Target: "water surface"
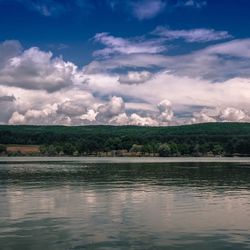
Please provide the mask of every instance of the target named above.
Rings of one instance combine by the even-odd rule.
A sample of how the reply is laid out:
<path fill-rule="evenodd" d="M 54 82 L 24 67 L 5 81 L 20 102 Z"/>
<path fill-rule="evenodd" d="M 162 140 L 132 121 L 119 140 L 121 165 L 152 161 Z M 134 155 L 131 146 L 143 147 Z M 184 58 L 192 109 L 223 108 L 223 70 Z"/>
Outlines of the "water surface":
<path fill-rule="evenodd" d="M 44 160 L 44 162 L 32 161 L 28 162 L 22 161 L 1 161 L 0 166 L 0 250 L 19 250 L 106 249 L 225 249 L 250 249 L 250 164 L 246 162 L 224 163 L 185 162 L 173 163 L 128 163 L 108 162 L 88 163 L 81 161 L 58 161 Z"/>

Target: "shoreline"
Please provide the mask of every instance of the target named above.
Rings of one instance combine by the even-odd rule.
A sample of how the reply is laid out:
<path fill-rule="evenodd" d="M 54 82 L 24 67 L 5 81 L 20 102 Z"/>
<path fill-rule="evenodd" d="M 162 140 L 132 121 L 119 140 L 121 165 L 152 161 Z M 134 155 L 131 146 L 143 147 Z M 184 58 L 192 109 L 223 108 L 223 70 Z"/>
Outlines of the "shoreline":
<path fill-rule="evenodd" d="M 46 157 L 44 156 L 40 157 L 34 156 L 8 157 L 2 156 L 4 157 L 0 157 L 0 163 L 15 163 L 22 162 L 26 163 L 45 162 L 62 162 L 83 163 L 250 163 L 250 157 L 69 157 Z"/>

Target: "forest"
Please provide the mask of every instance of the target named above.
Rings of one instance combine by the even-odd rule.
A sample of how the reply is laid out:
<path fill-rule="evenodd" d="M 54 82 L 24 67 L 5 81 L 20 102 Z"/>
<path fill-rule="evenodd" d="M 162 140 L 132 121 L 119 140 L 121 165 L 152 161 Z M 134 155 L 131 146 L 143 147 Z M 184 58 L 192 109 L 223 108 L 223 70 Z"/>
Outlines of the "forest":
<path fill-rule="evenodd" d="M 102 156 L 159 156 L 163 157 L 174 156 L 250 156 L 250 123 L 207 123 L 201 124 L 162 127 L 121 126 L 108 126 L 104 125 L 92 126 L 44 126 L 22 125 L 15 126 L 5 125 L 0 125 L 0 154 L 14 156 L 23 154 L 20 152 L 7 152 L 8 145 L 39 145 L 40 152 L 35 154 L 47 156 L 60 156 L 64 155 L 75 156 L 87 156 L 91 155 Z"/>

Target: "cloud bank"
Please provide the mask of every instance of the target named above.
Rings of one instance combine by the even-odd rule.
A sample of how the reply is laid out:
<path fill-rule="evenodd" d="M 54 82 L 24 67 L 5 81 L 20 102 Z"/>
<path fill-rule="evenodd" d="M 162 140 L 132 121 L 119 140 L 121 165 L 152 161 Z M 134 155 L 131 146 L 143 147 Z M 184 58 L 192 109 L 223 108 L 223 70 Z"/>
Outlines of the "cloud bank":
<path fill-rule="evenodd" d="M 0 44 L 0 103 L 1 107 L 0 124 L 52 124 L 75 125 L 96 124 L 162 126 L 206 122 L 227 122 L 231 121 L 250 122 L 250 75 L 249 71 L 250 55 L 250 39 L 244 39 L 232 40 L 223 42 L 219 40 L 226 38 L 229 39 L 230 35 L 226 32 L 203 29 L 198 32 L 190 31 L 173 31 L 164 29 L 164 34 L 128 38 L 116 37 L 108 33 L 99 33 L 94 36 L 94 41 L 99 43 L 104 47 L 97 49 L 94 53 L 94 61 L 80 68 L 72 62 L 66 61 L 61 57 L 55 57 L 51 51 L 44 51 L 37 47 L 23 49 L 19 41 L 5 41 Z M 220 42 L 185 54 L 171 55 L 171 45 L 169 41 L 180 38 L 187 42 L 202 42 L 215 41 Z"/>

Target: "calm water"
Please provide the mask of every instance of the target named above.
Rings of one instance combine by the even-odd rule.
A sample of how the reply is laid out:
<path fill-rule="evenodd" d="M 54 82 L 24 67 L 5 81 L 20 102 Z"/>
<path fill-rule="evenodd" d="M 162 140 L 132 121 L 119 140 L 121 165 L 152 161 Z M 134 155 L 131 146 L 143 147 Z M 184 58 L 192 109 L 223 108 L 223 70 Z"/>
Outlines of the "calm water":
<path fill-rule="evenodd" d="M 51 162 L 0 162 L 0 250 L 37 250 L 92 249 L 194 249 L 250 249 L 250 164 L 246 163 L 139 163 L 115 163 Z"/>

